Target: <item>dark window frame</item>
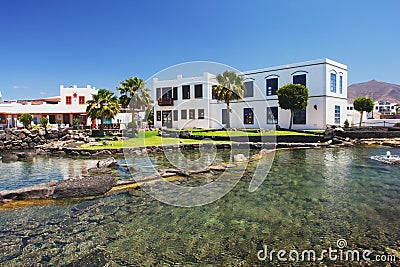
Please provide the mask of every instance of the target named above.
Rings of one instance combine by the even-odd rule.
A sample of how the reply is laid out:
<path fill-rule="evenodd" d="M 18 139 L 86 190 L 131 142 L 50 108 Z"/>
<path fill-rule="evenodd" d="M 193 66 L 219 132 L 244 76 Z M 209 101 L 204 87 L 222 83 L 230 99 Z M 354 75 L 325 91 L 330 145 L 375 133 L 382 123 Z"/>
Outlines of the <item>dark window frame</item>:
<path fill-rule="evenodd" d="M 194 91 L 195 95 L 195 99 L 199 99 L 203 98 L 203 84 L 196 84 L 194 87 L 195 93 Z"/>
<path fill-rule="evenodd" d="M 267 124 L 278 124 L 279 115 L 279 111 L 278 107 L 268 107 L 267 110 Z"/>
<path fill-rule="evenodd" d="M 251 125 L 254 124 L 254 112 L 253 108 L 243 108 L 243 123 L 247 125 Z"/>
<path fill-rule="evenodd" d="M 338 125 L 340 125 L 340 116 L 341 110 L 340 105 L 335 105 L 334 110 L 334 123 Z"/>
<path fill-rule="evenodd" d="M 300 111 L 295 111 L 293 115 L 293 124 L 300 125 L 305 125 L 306 123 L 306 114 L 307 116 L 306 110 L 298 110 Z"/>
<path fill-rule="evenodd" d="M 182 99 L 190 99 L 190 85 L 183 85 L 182 88 Z"/>
<path fill-rule="evenodd" d="M 307 85 L 307 75 L 305 74 L 300 74 L 296 75 L 293 75 L 292 80 L 294 85 L 295 84 L 300 84 L 306 87 Z"/>
<path fill-rule="evenodd" d="M 195 118 L 195 109 L 189 109 L 189 119 L 190 119 L 194 120 Z"/>
<path fill-rule="evenodd" d="M 161 121 L 161 111 L 157 111 L 156 114 L 156 121 Z"/>
<path fill-rule="evenodd" d="M 330 73 L 330 92 L 335 93 L 337 92 L 337 77 L 336 73 L 332 73 L 334 72 Z"/>
<path fill-rule="evenodd" d="M 221 123 L 223 124 L 227 124 L 228 122 L 228 120 L 227 109 L 222 109 L 221 112 Z"/>
<path fill-rule="evenodd" d="M 279 88 L 279 81 L 278 77 L 274 77 L 272 78 L 267 78 L 266 81 L 266 95 L 269 96 L 277 95 L 277 93 L 276 93 Z M 270 88 L 272 89 L 269 89 Z"/>
<path fill-rule="evenodd" d="M 181 112 L 181 120 L 187 120 L 187 110 L 186 109 L 182 109 Z"/>
<path fill-rule="evenodd" d="M 179 120 L 178 115 L 178 110 L 173 110 L 173 121 L 178 121 Z"/>
<path fill-rule="evenodd" d="M 178 100 L 178 87 L 173 87 L 172 92 L 172 99 L 174 100 Z"/>
<path fill-rule="evenodd" d="M 198 119 L 205 119 L 205 110 L 203 109 L 198 109 Z M 201 115 L 202 112 L 202 117 Z"/>
<path fill-rule="evenodd" d="M 244 98 L 249 97 L 254 97 L 254 82 L 253 80 L 249 80 L 244 82 L 244 86 L 246 87 L 246 91 L 244 95 Z M 251 84 L 251 86 L 248 86 L 248 84 Z"/>

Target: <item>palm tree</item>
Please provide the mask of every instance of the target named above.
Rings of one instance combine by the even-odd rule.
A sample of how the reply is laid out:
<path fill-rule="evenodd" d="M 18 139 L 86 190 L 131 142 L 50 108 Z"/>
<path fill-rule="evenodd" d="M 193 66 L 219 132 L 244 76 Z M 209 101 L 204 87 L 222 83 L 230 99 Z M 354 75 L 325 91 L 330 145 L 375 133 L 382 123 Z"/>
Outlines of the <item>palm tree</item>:
<path fill-rule="evenodd" d="M 89 117 L 93 119 L 101 119 L 100 130 L 100 135 L 103 136 L 104 134 L 104 119 L 110 119 L 115 117 L 118 113 L 120 111 L 118 98 L 110 91 L 106 89 L 99 89 L 97 93 L 92 95 L 93 96 L 92 100 L 87 101 L 88 106 L 87 107 L 86 112 Z"/>
<path fill-rule="evenodd" d="M 243 83 L 244 78 L 236 73 L 232 71 L 227 70 L 222 74 L 217 74 L 216 78 L 219 84 L 213 89 L 213 93 L 215 97 L 218 101 L 224 101 L 227 107 L 227 121 L 226 128 L 230 128 L 230 113 L 231 111 L 230 106 L 230 102 L 233 101 L 242 99 L 246 89 Z"/>
<path fill-rule="evenodd" d="M 120 102 L 123 108 L 129 108 L 132 113 L 132 135 L 135 136 L 137 135 L 136 123 L 135 120 L 136 110 L 144 106 L 146 109 L 151 101 L 150 93 L 149 89 L 145 88 L 145 82 L 141 79 L 137 77 L 132 77 L 119 83 L 121 86 L 116 88 L 121 94 L 120 98 Z"/>

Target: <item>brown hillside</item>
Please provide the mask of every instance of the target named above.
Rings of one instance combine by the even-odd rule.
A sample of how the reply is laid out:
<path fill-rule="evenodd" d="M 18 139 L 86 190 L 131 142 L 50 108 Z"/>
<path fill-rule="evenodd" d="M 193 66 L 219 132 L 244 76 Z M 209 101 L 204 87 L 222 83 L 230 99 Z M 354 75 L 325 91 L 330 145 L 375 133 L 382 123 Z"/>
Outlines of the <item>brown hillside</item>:
<path fill-rule="evenodd" d="M 367 82 L 361 83 L 353 84 L 348 87 L 348 100 L 351 104 L 354 99 L 361 96 L 365 96 L 370 97 L 375 101 L 381 101 L 386 100 L 391 102 L 400 103 L 400 85 L 392 84 L 379 81 L 375 80 L 372 80 Z"/>

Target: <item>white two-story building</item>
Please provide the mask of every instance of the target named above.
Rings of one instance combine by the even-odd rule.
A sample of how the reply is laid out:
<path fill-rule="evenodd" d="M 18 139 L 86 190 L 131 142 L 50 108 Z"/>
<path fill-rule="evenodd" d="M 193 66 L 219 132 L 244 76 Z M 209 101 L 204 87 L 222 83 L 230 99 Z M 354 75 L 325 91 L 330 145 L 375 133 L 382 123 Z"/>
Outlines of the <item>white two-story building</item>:
<path fill-rule="evenodd" d="M 284 110 L 279 107 L 276 91 L 283 85 L 292 83 L 305 85 L 309 90 L 309 102 L 306 110 L 295 112 L 293 123 L 293 129 L 324 129 L 328 125 L 343 125 L 346 118 L 347 100 L 347 66 L 329 59 L 321 59 L 310 61 L 243 72 L 244 84 L 247 89 L 243 99 L 231 103 L 231 113 L 230 124 L 232 128 L 256 128 L 271 129 L 277 126 L 288 128 L 290 121 L 290 111 Z M 226 105 L 213 99 L 212 88 L 217 84 L 215 74 L 205 73 L 201 76 L 186 78 L 179 74 L 175 80 L 158 80 L 157 76 L 153 79 L 152 96 L 155 101 L 155 119 L 154 124 L 156 128 L 166 127 L 171 128 L 222 128 L 226 125 L 227 116 Z"/>

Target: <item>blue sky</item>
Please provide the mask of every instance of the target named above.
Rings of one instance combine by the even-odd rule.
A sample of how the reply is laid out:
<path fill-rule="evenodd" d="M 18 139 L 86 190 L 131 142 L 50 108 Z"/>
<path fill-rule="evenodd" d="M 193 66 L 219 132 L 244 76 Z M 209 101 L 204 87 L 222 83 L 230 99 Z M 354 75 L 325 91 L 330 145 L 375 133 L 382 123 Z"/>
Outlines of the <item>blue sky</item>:
<path fill-rule="evenodd" d="M 115 89 L 119 82 L 131 76 L 138 76 L 145 80 L 157 72 L 174 64 L 197 60 L 220 62 L 231 66 L 242 71 L 327 57 L 349 66 L 349 84 L 374 79 L 400 84 L 399 49 L 400 1 L 351 1 L 337 0 L 333 1 L 317 0 L 293 1 L 286 0 L 274 1 L 226 1 L 204 0 L 199 1 L 155 0 L 138 1 L 120 0 L 109 1 L 99 0 L 38 0 L 34 1 L 2 0 L 0 4 L 0 89 L 5 99 L 36 98 L 57 95 L 61 84 L 68 86 L 74 84 L 81 86 L 88 84 L 101 88 Z"/>

